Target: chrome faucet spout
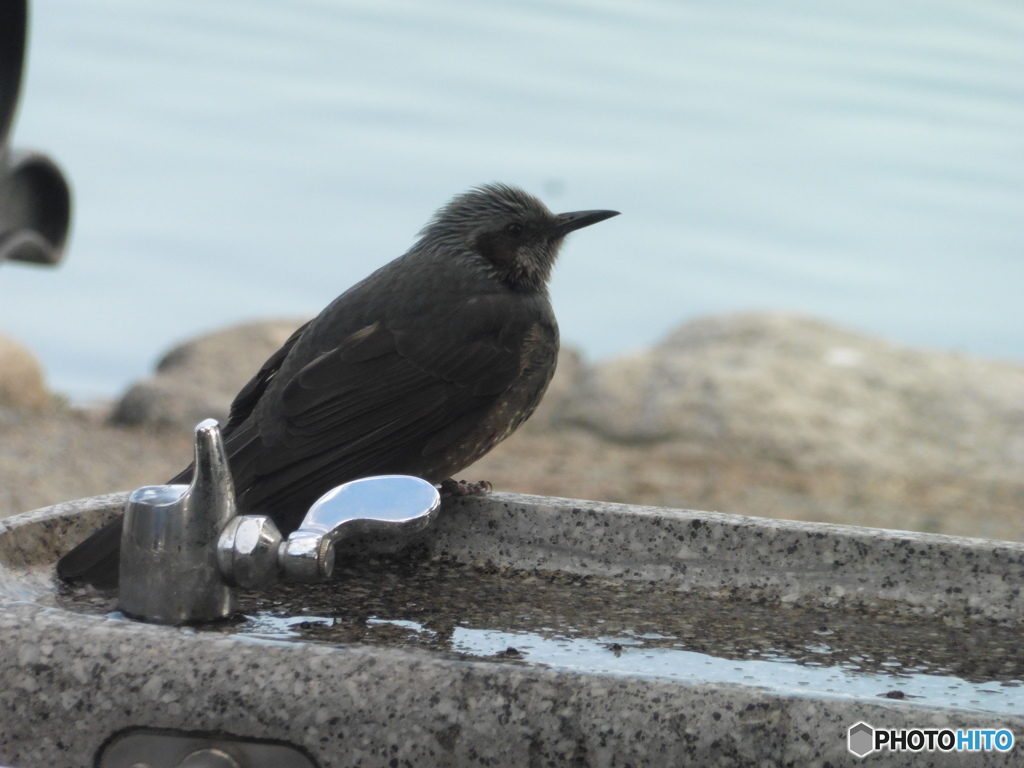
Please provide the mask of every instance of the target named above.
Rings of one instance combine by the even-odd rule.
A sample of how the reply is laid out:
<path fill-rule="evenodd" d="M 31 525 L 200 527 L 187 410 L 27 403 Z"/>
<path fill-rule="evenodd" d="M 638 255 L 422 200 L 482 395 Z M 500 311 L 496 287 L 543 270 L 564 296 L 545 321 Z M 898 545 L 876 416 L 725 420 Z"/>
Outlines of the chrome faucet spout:
<path fill-rule="evenodd" d="M 158 623 L 176 624 L 211 620 L 230 615 L 234 610 L 234 594 L 217 571 L 216 543 L 225 525 L 236 516 L 235 494 L 222 436 L 217 421 L 207 420 L 196 426 L 193 480 L 190 485 L 149 486 L 138 489 L 129 498 L 122 537 L 119 606 L 125 614 Z"/>

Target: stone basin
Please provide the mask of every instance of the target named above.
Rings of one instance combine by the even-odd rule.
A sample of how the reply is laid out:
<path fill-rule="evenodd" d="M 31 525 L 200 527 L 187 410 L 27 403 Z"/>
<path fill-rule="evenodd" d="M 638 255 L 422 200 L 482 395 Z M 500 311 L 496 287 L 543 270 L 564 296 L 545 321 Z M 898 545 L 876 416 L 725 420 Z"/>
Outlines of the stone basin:
<path fill-rule="evenodd" d="M 114 596 L 57 584 L 53 566 L 58 557 L 124 507 L 124 493 L 76 501 L 0 520 L 0 762 L 20 767 L 114 765 L 125 739 L 178 737 L 289 748 L 314 766 L 532 766 L 851 765 L 862 761 L 847 749 L 847 731 L 858 722 L 892 729 L 1004 729 L 1024 735 L 1024 649 L 1019 642 L 1024 608 L 1024 544 L 561 499 L 494 493 L 445 501 L 436 525 L 420 543 L 392 557 L 348 551 L 333 581 L 316 586 L 280 584 L 262 593 L 243 593 L 237 618 L 198 627 L 175 628 L 137 623 L 118 614 Z M 886 765 L 960 765 L 966 755 L 890 752 Z M 1017 746 L 970 755 L 979 765 L 1017 764 Z"/>

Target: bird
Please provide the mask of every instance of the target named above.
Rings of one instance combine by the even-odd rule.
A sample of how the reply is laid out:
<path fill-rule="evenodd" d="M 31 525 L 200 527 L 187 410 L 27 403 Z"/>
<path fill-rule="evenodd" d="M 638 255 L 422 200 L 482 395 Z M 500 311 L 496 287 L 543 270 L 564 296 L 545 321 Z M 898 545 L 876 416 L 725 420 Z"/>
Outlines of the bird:
<path fill-rule="evenodd" d="M 435 213 L 408 251 L 345 291 L 312 320 L 300 327 L 264 364 L 233 400 L 223 434 L 240 514 L 270 515 L 284 535 L 297 528 L 312 503 L 331 488 L 351 480 L 381 474 L 409 474 L 439 485 L 474 462 L 515 431 L 534 412 L 554 374 L 559 346 L 559 332 L 547 285 L 560 248 L 569 233 L 619 215 L 613 210 L 585 210 L 554 215 L 539 199 L 514 186 L 493 182 L 457 195 Z M 122 516 L 92 534 L 58 561 L 57 572 L 61 579 L 109 588 L 117 586 Z M 191 465 L 168 482 L 188 483 L 192 473 Z"/>

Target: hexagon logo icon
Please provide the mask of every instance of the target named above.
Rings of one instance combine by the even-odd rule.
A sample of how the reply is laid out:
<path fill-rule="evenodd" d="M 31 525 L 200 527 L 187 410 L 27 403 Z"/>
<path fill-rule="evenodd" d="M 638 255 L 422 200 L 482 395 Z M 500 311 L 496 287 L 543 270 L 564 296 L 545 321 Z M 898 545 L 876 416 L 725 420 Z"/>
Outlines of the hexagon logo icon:
<path fill-rule="evenodd" d="M 848 750 L 855 755 L 862 758 L 874 751 L 873 742 L 873 735 L 874 731 L 873 727 L 866 723 L 862 722 L 858 722 L 849 728 L 848 733 Z"/>

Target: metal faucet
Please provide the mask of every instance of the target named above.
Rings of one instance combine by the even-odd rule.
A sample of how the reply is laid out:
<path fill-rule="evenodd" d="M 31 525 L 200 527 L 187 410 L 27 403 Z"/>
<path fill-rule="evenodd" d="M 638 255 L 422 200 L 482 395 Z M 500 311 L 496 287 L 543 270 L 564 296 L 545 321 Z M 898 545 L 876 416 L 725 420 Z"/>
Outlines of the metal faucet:
<path fill-rule="evenodd" d="M 273 521 L 264 515 L 238 516 L 227 454 L 218 423 L 211 419 L 196 426 L 194 475 L 190 485 L 146 486 L 131 494 L 125 516 L 121 550 L 119 609 L 129 616 L 156 623 L 175 624 L 213 620 L 231 615 L 236 609 L 236 588 L 264 588 L 280 577 L 306 582 L 328 579 L 335 568 L 335 544 L 356 535 L 372 537 L 393 547 L 408 542 L 433 521 L 441 504 L 437 488 L 422 479 L 400 475 L 369 477 L 340 485 L 323 495 L 309 510 L 300 527 L 284 540 Z"/>

